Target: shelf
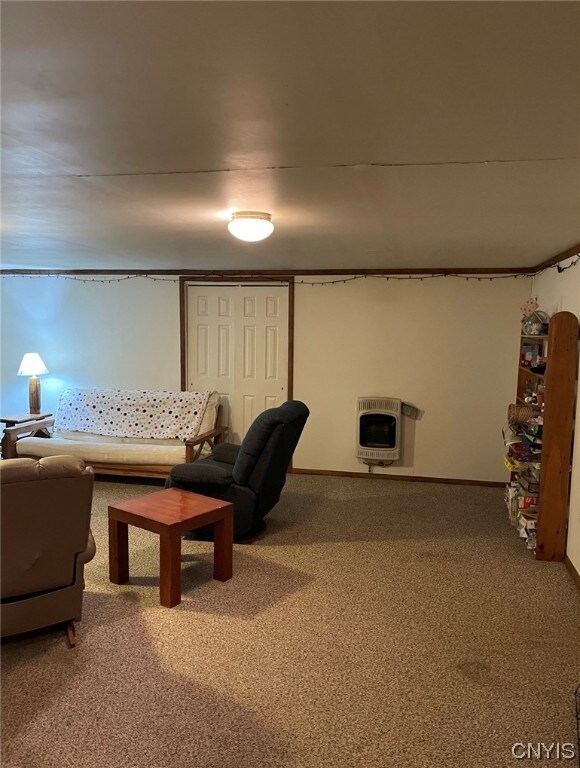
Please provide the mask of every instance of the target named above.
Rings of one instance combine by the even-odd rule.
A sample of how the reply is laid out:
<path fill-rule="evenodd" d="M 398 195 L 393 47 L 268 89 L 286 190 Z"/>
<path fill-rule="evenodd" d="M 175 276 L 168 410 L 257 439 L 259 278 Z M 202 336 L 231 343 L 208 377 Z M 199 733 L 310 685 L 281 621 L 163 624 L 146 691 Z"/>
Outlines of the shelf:
<path fill-rule="evenodd" d="M 542 413 L 543 423 L 542 452 L 531 464 L 536 470 L 541 467 L 539 491 L 524 494 L 540 493 L 534 497 L 536 509 L 519 510 L 524 514 L 537 516 L 535 530 L 528 544 L 533 539 L 536 560 L 562 560 L 565 556 L 567 524 L 569 511 L 570 465 L 574 423 L 574 404 L 576 377 L 578 366 L 578 340 L 580 333 L 578 318 L 572 313 L 563 311 L 557 313 L 550 318 L 548 335 L 520 333 L 520 353 L 528 346 L 541 350 L 550 352 L 548 363 L 543 373 L 535 373 L 527 366 L 518 363 L 518 384 L 516 396 L 516 404 L 533 408 L 532 413 Z M 545 389 L 545 402 L 542 410 L 538 407 L 524 402 L 526 382 L 531 383 L 533 389 L 539 381 Z M 522 462 L 514 473 L 513 462 L 505 460 L 512 481 L 526 472 L 526 465 Z M 510 508 L 510 519 L 513 523 L 514 509 Z M 514 496 L 515 491 L 511 490 L 509 495 Z"/>

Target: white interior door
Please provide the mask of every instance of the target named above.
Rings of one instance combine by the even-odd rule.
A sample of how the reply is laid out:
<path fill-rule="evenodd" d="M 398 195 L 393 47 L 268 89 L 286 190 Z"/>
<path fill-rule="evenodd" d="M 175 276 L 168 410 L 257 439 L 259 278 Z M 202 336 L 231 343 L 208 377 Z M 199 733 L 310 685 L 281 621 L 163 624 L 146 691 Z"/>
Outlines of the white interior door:
<path fill-rule="evenodd" d="M 287 399 L 288 347 L 288 285 L 215 285 L 189 284 L 187 299 L 187 381 L 189 390 L 215 389 L 220 393 L 224 414 L 223 422 L 229 429 L 228 442 L 240 443 L 255 417 L 265 409 L 279 405 Z"/>

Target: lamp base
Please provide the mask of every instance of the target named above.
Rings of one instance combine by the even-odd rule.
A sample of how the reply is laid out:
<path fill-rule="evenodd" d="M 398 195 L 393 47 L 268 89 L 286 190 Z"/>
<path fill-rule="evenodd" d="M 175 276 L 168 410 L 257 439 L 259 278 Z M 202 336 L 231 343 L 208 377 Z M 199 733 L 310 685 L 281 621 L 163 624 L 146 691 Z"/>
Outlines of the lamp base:
<path fill-rule="evenodd" d="M 40 386 L 40 381 L 38 377 L 32 376 L 29 381 L 29 412 L 32 414 L 39 414 L 40 412 L 41 397 Z"/>

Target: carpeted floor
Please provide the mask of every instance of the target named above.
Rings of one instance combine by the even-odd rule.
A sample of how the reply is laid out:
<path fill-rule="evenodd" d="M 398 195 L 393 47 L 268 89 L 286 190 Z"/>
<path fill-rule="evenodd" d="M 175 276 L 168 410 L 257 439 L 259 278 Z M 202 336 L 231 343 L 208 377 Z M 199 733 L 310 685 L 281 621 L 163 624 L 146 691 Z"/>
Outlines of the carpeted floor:
<path fill-rule="evenodd" d="M 108 583 L 106 515 L 107 503 L 159 490 L 151 486 L 96 482 L 93 524 L 98 556 L 87 566 L 83 621 L 78 627 L 78 648 L 69 650 L 60 631 L 2 644 L 3 768 L 354 768 L 498 768 L 519 765 L 510 752 L 514 742 L 576 742 L 574 690 L 580 679 L 580 602 L 577 590 L 563 564 L 536 563 L 509 525 L 499 488 L 291 475 L 278 507 L 268 517 L 268 530 L 250 545 L 235 545 L 234 578 L 225 584 L 211 580 L 212 544 L 183 541 L 183 601 L 177 608 L 165 609 L 158 604 L 158 537 L 130 528 L 131 584 L 119 587 Z"/>

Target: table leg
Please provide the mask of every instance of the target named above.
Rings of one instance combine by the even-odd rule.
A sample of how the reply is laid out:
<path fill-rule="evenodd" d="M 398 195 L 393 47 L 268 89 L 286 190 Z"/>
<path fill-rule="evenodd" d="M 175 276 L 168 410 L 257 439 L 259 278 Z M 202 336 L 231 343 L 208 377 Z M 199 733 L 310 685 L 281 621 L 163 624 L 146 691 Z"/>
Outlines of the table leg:
<path fill-rule="evenodd" d="M 233 508 L 225 509 L 225 514 L 224 518 L 214 523 L 214 569 L 213 576 L 215 580 L 225 581 L 232 578 L 233 570 L 232 562 L 233 552 Z"/>
<path fill-rule="evenodd" d="M 160 537 L 160 603 L 165 607 L 171 608 L 181 602 L 181 536 L 173 534 L 162 535 Z"/>
<path fill-rule="evenodd" d="M 129 578 L 128 528 L 128 524 L 114 519 L 109 519 L 109 578 L 112 583 L 121 584 L 126 583 Z"/>

